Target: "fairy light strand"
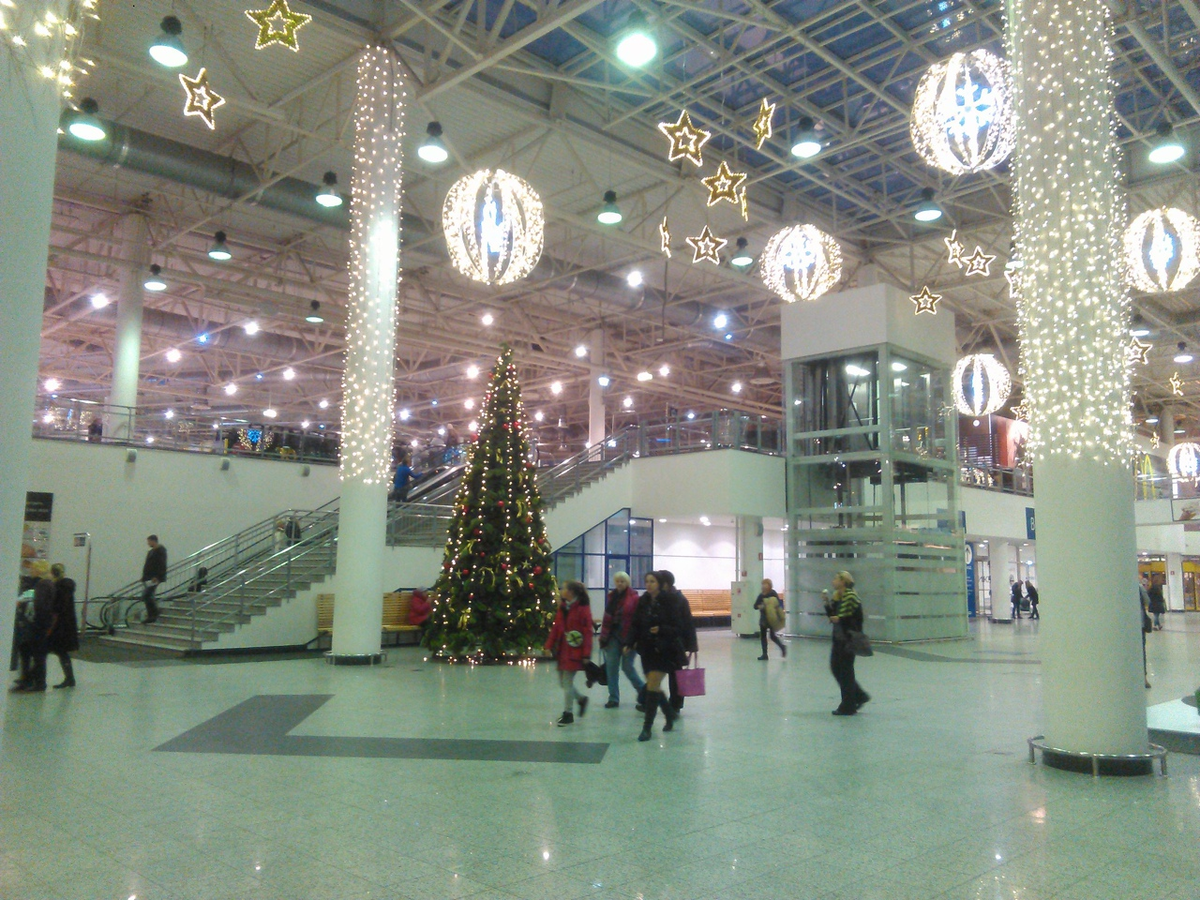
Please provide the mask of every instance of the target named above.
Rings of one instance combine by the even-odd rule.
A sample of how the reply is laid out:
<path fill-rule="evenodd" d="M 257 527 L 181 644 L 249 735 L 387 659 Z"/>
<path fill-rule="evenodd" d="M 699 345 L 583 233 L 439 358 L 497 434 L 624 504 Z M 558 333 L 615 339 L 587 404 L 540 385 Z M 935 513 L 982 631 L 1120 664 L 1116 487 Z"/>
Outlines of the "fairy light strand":
<path fill-rule="evenodd" d="M 961 414 L 978 417 L 988 415 L 1001 409 L 1010 397 L 1012 384 L 1010 375 L 1006 367 L 991 354 L 971 354 L 960 359 L 953 372 L 953 396 L 956 408 Z"/>
<path fill-rule="evenodd" d="M 486 284 L 503 285 L 517 281 L 529 274 L 540 258 L 544 242 L 544 212 L 541 199 L 529 184 L 517 176 L 500 169 L 493 171 L 484 169 L 459 179 L 449 190 L 443 206 L 443 228 L 451 264 L 461 273 Z"/>
<path fill-rule="evenodd" d="M 1018 320 L 1022 354 L 1022 373 L 1030 415 L 1029 457 L 1035 461 L 1061 455 L 1108 464 L 1126 465 L 1133 452 L 1130 386 L 1126 350 L 1130 303 L 1119 268 L 1111 262 L 1121 258 L 1124 206 L 1118 190 L 1115 142 L 1112 133 L 1113 93 L 1108 9 L 1100 0 L 1068 0 L 1051 6 L 1032 0 L 1010 0 L 1007 34 L 1013 71 L 1016 141 L 1014 164 L 1016 246 L 1022 261 Z"/>
<path fill-rule="evenodd" d="M 80 78 L 90 73 L 95 62 L 78 56 L 85 28 L 91 22 L 99 19 L 99 0 L 45 0 L 41 2 L 6 0 L 0 3 L 0 64 L 11 62 L 45 80 L 54 82 L 59 95 L 69 100 L 73 97 L 73 88 Z"/>
<path fill-rule="evenodd" d="M 766 286 L 787 302 L 810 301 L 817 299 L 838 283 L 842 272 L 842 256 L 840 246 L 834 238 L 810 224 L 785 227 L 769 239 L 760 258 L 761 276 Z"/>
<path fill-rule="evenodd" d="M 1200 272 L 1200 222 L 1180 209 L 1168 207 L 1149 210 L 1136 217 L 1127 228 L 1124 235 L 1125 262 L 1128 269 L 1129 280 L 1134 288 L 1150 293 L 1179 291 L 1189 286 Z"/>
<path fill-rule="evenodd" d="M 352 184 L 350 255 L 343 398 L 341 478 L 370 485 L 386 483 L 390 472 L 392 441 L 396 304 L 400 276 L 400 231 L 402 192 L 402 147 L 407 91 L 394 56 L 383 46 L 370 46 L 363 51 L 359 61 L 355 113 L 355 155 Z"/>
<path fill-rule="evenodd" d="M 1007 63 L 987 50 L 978 49 L 969 53 L 955 53 L 948 60 L 932 65 L 922 77 L 915 92 L 910 127 L 913 146 L 928 164 L 957 175 L 993 168 L 1003 162 L 1013 150 L 1015 137 L 1013 97 Z"/>

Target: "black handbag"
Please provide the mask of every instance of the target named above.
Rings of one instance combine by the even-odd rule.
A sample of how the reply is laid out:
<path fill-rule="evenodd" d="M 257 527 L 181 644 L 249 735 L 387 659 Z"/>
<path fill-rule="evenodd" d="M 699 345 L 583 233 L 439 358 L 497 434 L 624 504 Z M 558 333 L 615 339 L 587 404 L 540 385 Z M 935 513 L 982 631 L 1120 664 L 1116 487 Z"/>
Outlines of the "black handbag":
<path fill-rule="evenodd" d="M 868 638 L 864 632 L 847 630 L 846 632 L 848 647 L 855 656 L 868 657 L 873 656 L 873 649 Z"/>

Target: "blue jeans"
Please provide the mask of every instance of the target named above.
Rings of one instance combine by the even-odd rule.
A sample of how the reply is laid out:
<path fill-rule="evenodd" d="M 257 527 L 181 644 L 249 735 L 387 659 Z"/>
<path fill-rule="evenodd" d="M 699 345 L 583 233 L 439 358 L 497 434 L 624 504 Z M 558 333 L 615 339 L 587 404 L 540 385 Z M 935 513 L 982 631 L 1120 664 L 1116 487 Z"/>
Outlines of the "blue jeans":
<path fill-rule="evenodd" d="M 623 655 L 620 643 L 615 637 L 609 640 L 607 645 L 604 649 L 608 683 L 609 699 L 614 702 L 619 702 L 619 672 L 623 671 L 637 692 L 641 692 L 645 688 L 645 683 L 636 670 L 636 654 L 632 652 Z"/>

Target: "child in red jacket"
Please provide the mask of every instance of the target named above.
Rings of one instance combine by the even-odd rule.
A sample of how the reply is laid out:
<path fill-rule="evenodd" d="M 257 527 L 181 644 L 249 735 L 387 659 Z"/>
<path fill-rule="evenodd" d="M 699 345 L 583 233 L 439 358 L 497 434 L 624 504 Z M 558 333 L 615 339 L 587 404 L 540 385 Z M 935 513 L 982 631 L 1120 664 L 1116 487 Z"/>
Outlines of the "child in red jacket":
<path fill-rule="evenodd" d="M 574 685 L 575 676 L 591 657 L 594 626 L 587 589 L 581 582 L 567 581 L 560 589 L 560 604 L 545 647 L 556 658 L 559 674 L 559 678 L 564 694 L 564 712 L 556 724 L 561 727 L 574 723 L 572 703 L 578 701 L 580 719 L 585 715 L 589 698 L 578 692 Z"/>

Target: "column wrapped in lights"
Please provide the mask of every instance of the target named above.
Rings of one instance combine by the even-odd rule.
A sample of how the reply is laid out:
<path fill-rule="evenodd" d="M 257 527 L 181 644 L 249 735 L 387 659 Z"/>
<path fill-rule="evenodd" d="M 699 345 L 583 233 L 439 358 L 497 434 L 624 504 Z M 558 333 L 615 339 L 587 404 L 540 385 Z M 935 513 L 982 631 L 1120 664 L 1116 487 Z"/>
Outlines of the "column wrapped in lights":
<path fill-rule="evenodd" d="M 1045 743 L 1064 751 L 1100 754 L 1142 754 L 1148 748 L 1140 644 L 1133 500 L 1130 390 L 1125 348 L 1130 310 L 1121 268 L 1123 207 L 1116 179 L 1116 147 L 1112 134 L 1113 94 L 1110 79 L 1109 10 L 1105 0 L 1071 0 L 1050 4 L 1034 0 L 1008 0 L 1009 57 L 1013 72 L 1017 133 L 1014 161 L 1018 253 L 1023 261 L 1019 323 L 1026 399 L 1030 410 L 1029 451 L 1036 470 L 1038 589 L 1057 599 L 1057 615 L 1041 620 L 1042 692 Z M 1047 752 L 1046 763 L 1071 768 L 1069 756 Z"/>
<path fill-rule="evenodd" d="M 370 661 L 379 654 L 382 593 L 382 567 L 386 533 L 386 502 L 391 461 L 396 311 L 400 269 L 400 235 L 402 184 L 402 146 L 406 92 L 398 60 L 383 45 L 366 47 L 359 60 L 355 112 L 355 157 L 351 190 L 351 238 L 343 397 L 341 464 L 342 494 L 340 504 L 335 613 L 332 654 L 335 661 Z"/>

